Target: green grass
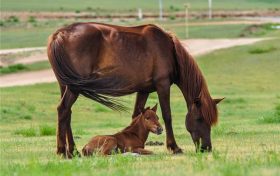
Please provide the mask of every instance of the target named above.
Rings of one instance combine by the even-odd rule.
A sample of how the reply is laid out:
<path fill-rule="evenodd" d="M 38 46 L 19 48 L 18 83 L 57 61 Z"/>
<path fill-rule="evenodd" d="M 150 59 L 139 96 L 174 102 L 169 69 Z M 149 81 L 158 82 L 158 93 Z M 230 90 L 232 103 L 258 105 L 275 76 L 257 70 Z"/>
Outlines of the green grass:
<path fill-rule="evenodd" d="M 212 129 L 213 152 L 204 154 L 196 153 L 190 136 L 187 132 L 184 125 L 186 110 L 185 103 L 179 89 L 173 85 L 171 95 L 171 103 L 174 133 L 178 144 L 184 149 L 184 154 L 175 156 L 168 153 L 164 146 L 148 146 L 147 148 L 155 152 L 153 156 L 143 156 L 139 157 L 116 155 L 107 157 L 95 156 L 88 158 L 79 158 L 71 160 L 65 160 L 55 156 L 56 138 L 53 133 L 56 123 L 56 107 L 59 101 L 60 94 L 57 84 L 40 84 L 32 86 L 1 88 L 0 148 L 1 157 L 0 161 L 1 167 L 1 175 L 142 175 L 212 175 L 227 176 L 280 175 L 280 127 L 277 121 L 264 122 L 260 120 L 263 115 L 279 113 L 280 96 L 279 91 L 280 64 L 279 60 L 280 50 L 280 39 L 260 42 L 250 46 L 241 46 L 217 51 L 198 58 L 198 62 L 207 80 L 211 94 L 214 98 L 219 97 L 227 97 L 224 101 L 219 104 L 219 124 Z M 81 96 L 72 108 L 72 127 L 79 152 L 93 135 L 115 133 L 128 125 L 131 119 L 129 114 L 121 114 L 104 109 L 98 104 Z M 277 49 L 260 54 L 253 54 L 248 52 L 255 48 L 265 48 L 273 46 Z M 52 131 L 50 136 L 40 135 L 40 127 L 46 125 Z M 165 134 L 158 136 L 151 134 L 148 140 L 165 142 Z M 153 93 L 149 98 L 147 106 L 151 106 L 158 102 L 157 95 Z M 131 109 L 135 99 L 135 95 L 123 97 Z M 31 115 L 31 119 L 19 118 L 25 115 Z M 159 121 L 163 124 L 161 117 Z"/>
<path fill-rule="evenodd" d="M 31 47 L 46 46 L 48 36 L 58 29 L 65 25 L 70 24 L 74 22 L 80 22 L 85 20 L 50 20 L 48 21 L 40 21 L 33 23 L 28 22 L 24 21 L 16 23 L 9 23 L 5 22 L 1 28 L 0 39 L 0 49 L 17 48 Z M 269 24 L 264 27 L 262 26 L 254 28 L 254 32 L 250 31 L 251 30 L 250 25 L 240 24 L 234 24 L 230 25 L 219 25 L 197 26 L 189 26 L 189 38 L 226 38 L 249 37 L 261 37 L 280 36 L 280 30 L 272 29 L 268 27 L 274 24 Z M 124 20 L 118 21 L 112 21 L 109 19 L 104 21 L 106 23 L 129 26 L 140 25 L 138 24 L 154 23 L 162 27 L 167 30 L 176 34 L 180 38 L 185 38 L 186 36 L 185 22 L 181 19 L 173 20 L 161 21 L 149 20 L 139 21 L 135 20 L 129 21 Z"/>
<path fill-rule="evenodd" d="M 39 62 L 38 62 L 30 64 L 25 64 L 27 65 L 20 64 L 10 65 L 6 67 L 1 67 L 0 70 L 0 75 L 3 75 L 13 73 L 25 72 L 30 71 L 34 71 L 50 68 L 50 65 L 48 61 L 41 61 Z"/>
<path fill-rule="evenodd" d="M 41 136 L 55 136 L 56 132 L 56 128 L 52 126 L 46 125 L 42 125 L 39 127 L 40 135 Z"/>
<path fill-rule="evenodd" d="M 1 67 L 0 70 L 0 75 L 11 73 L 18 72 L 25 70 L 27 70 L 27 67 L 25 65 L 21 64 L 16 64 L 14 65 L 10 65 L 6 67 Z"/>
<path fill-rule="evenodd" d="M 259 120 L 261 123 L 269 123 L 267 124 L 274 123 L 280 123 L 280 104 L 279 104 L 275 107 L 275 111 L 273 112 L 269 112 L 263 116 L 260 117 Z"/>
<path fill-rule="evenodd" d="M 46 1 L 40 0 L 9 0 L 1 2 L 1 11 L 68 11 L 75 12 L 90 11 L 98 13 L 107 13 L 109 14 L 113 12 L 135 12 L 137 8 L 141 8 L 145 11 L 151 11 L 158 12 L 158 1 L 143 0 L 141 1 L 130 1 L 129 3 L 125 0 L 118 0 L 118 4 L 113 0 L 108 0 L 104 1 L 98 0 L 90 0 L 92 1 L 84 0 L 77 1 L 73 0 L 50 0 Z M 213 10 L 244 10 L 277 9 L 276 3 L 279 4 L 279 0 L 237 0 L 233 3 L 229 0 L 214 0 L 213 3 Z M 163 6 L 165 11 L 184 10 L 184 3 L 191 3 L 191 10 L 204 10 L 208 9 L 208 2 L 203 0 L 174 0 L 170 1 L 163 1 Z"/>

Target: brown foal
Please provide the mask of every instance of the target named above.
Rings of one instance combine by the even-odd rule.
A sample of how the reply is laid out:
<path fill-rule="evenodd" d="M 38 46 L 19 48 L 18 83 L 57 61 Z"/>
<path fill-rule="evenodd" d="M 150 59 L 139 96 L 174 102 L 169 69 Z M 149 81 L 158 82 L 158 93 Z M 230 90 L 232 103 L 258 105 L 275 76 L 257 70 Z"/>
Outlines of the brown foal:
<path fill-rule="evenodd" d="M 103 155 L 109 155 L 115 152 L 121 151 L 121 153 L 130 152 L 146 155 L 148 154 L 152 154 L 152 152 L 144 149 L 147 138 L 150 131 L 158 135 L 162 133 L 163 129 L 158 120 L 160 120 L 156 114 L 157 106 L 156 104 L 152 109 L 147 108 L 135 118 L 133 120 L 131 124 L 120 132 L 113 135 L 108 135 L 96 136 L 91 139 L 88 144 L 85 145 L 82 151 L 84 156 L 89 156 L 95 153 L 99 153 Z"/>

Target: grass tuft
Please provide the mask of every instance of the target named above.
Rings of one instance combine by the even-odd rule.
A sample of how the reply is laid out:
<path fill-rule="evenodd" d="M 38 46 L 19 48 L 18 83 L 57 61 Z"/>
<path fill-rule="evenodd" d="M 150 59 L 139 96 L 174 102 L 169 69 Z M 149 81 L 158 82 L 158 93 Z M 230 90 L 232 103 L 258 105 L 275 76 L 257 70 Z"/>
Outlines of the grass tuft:
<path fill-rule="evenodd" d="M 26 120 L 31 120 L 32 118 L 32 116 L 28 114 L 24 114 L 26 115 L 22 115 L 18 118 Z"/>
<path fill-rule="evenodd" d="M 16 130 L 14 134 L 19 135 L 21 135 L 25 137 L 32 137 L 36 136 L 36 129 L 32 127 L 25 129 L 20 129 Z"/>
<path fill-rule="evenodd" d="M 0 74 L 4 74 L 17 72 L 20 71 L 29 69 L 24 65 L 22 64 L 14 64 L 16 65 L 12 65 L 5 67 L 0 68 Z"/>
<path fill-rule="evenodd" d="M 53 127 L 47 125 L 43 125 L 39 127 L 40 135 L 41 136 L 52 136 L 56 134 L 56 129 Z"/>
<path fill-rule="evenodd" d="M 274 112 L 270 112 L 262 116 L 258 119 L 259 122 L 264 123 L 270 124 L 275 123 L 280 123 L 280 104 L 279 104 L 275 107 L 275 111 Z"/>
<path fill-rule="evenodd" d="M 278 48 L 274 47 L 267 47 L 265 48 L 256 48 L 249 50 L 249 53 L 254 54 L 259 54 L 268 53 L 272 51 L 274 51 Z"/>

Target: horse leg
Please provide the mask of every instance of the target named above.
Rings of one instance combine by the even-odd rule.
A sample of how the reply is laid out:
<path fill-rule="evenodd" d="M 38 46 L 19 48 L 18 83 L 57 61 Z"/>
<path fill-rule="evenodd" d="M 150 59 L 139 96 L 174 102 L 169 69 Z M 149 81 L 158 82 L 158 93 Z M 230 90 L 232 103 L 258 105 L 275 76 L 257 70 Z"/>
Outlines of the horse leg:
<path fill-rule="evenodd" d="M 162 112 L 163 119 L 165 123 L 166 133 L 166 141 L 167 147 L 168 149 L 173 151 L 174 154 L 178 153 L 182 153 L 182 151 L 177 145 L 174 137 L 172 125 L 172 119 L 170 105 L 170 83 L 166 81 L 167 82 L 160 83 L 156 86 L 160 104 Z"/>
<path fill-rule="evenodd" d="M 74 94 L 73 91 L 72 93 L 68 87 L 65 88 L 61 87 L 61 91 L 65 90 L 64 91 L 64 93 L 61 99 L 61 101 L 57 109 L 58 113 L 58 120 L 57 139 L 57 154 L 62 154 L 66 157 L 73 157 L 69 154 L 71 154 L 71 152 L 68 152 L 66 146 L 66 136 L 71 138 L 69 134 L 68 136 L 67 133 L 69 133 L 70 122 L 71 116 L 71 108 L 78 96 L 78 94 Z M 71 146 L 67 148 L 69 149 L 74 148 L 73 142 L 74 143 L 72 132 L 71 133 L 73 143 L 71 143 L 71 139 L 67 139 L 68 145 Z M 69 142 L 70 140 L 70 144 Z"/>
<path fill-rule="evenodd" d="M 149 93 L 138 92 L 136 96 L 136 100 L 134 108 L 134 112 L 133 113 L 132 118 L 134 118 L 141 113 L 142 110 L 143 112 L 144 108 L 144 107 L 148 98 L 149 94 Z"/>
<path fill-rule="evenodd" d="M 68 115 L 67 122 L 67 131 L 66 135 L 67 139 L 68 148 L 67 152 L 68 156 L 76 156 L 80 157 L 81 156 L 76 147 L 73 136 L 71 126 L 71 109 Z"/>

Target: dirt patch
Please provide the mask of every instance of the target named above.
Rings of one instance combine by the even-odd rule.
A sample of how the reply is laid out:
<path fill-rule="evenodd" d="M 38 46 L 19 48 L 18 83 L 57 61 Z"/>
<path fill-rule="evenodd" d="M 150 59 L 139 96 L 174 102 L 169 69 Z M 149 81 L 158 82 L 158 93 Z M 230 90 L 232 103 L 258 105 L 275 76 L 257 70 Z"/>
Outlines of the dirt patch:
<path fill-rule="evenodd" d="M 20 51 L 14 53 L 0 54 L 0 67 L 5 67 L 9 65 L 20 64 L 30 64 L 41 61 L 46 61 L 47 59 L 47 55 L 45 50 L 29 51 L 22 51 L 18 50 Z"/>
<path fill-rule="evenodd" d="M 249 39 L 197 39 L 181 41 L 183 45 L 191 54 L 196 56 L 199 55 L 207 53 L 218 49 L 231 47 L 241 45 L 251 44 L 265 39 L 263 38 L 251 38 Z M 48 69 L 49 70 L 35 71 L 23 73 L 18 73 L 1 76 L 0 77 L 0 87 L 8 87 L 20 85 L 27 85 L 39 83 L 51 82 L 55 82 L 56 80 L 52 70 Z M 22 50 L 26 50 L 24 49 L 18 49 L 16 50 L 20 52 Z"/>

